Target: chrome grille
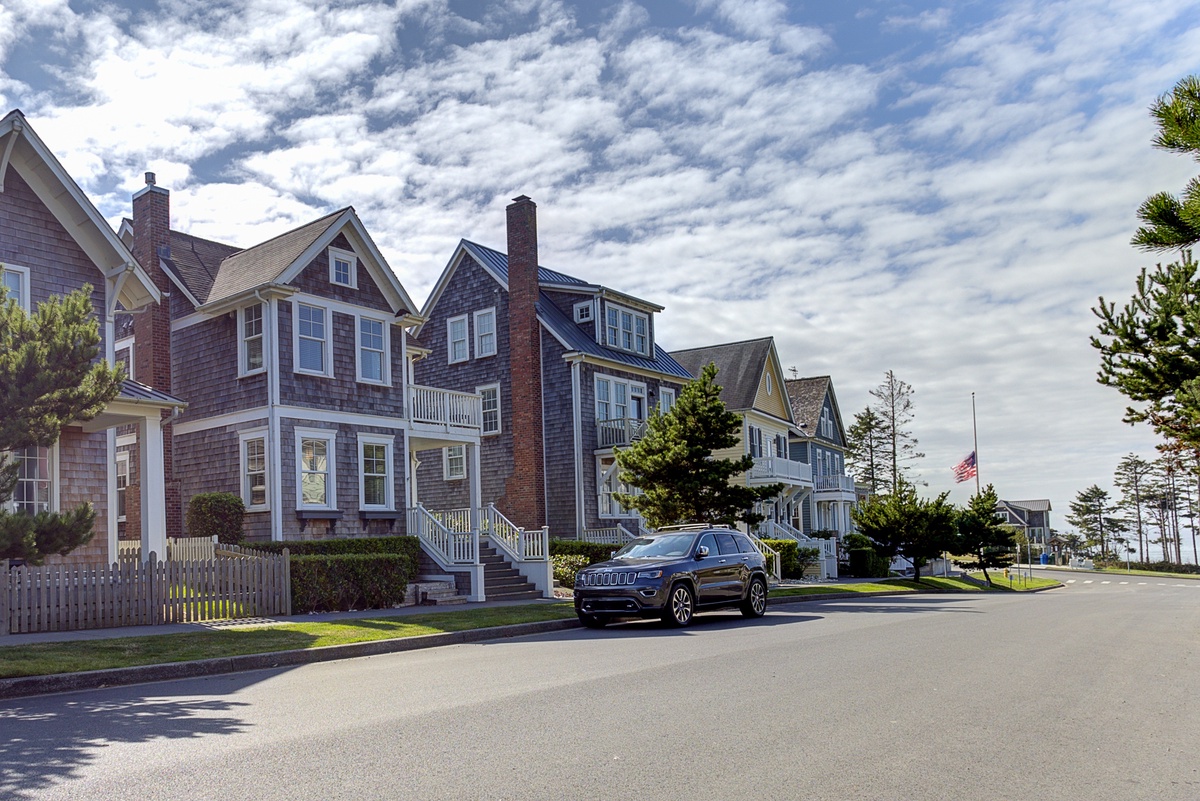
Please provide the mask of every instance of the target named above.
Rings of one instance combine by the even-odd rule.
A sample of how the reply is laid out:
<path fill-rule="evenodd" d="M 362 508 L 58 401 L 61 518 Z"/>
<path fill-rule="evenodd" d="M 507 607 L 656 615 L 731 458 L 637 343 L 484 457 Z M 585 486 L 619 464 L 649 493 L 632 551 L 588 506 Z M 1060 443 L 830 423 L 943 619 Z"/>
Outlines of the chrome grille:
<path fill-rule="evenodd" d="M 605 572 L 592 572 L 584 574 L 584 582 L 585 586 L 621 586 L 634 585 L 636 578 L 636 571 L 607 571 Z"/>

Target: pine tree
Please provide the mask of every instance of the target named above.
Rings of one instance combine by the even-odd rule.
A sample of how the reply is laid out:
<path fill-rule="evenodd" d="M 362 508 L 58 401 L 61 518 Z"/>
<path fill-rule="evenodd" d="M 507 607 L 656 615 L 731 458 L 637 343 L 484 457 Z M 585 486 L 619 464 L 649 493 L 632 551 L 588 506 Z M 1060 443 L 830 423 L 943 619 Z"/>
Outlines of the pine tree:
<path fill-rule="evenodd" d="M 1123 458 L 1117 467 L 1114 476 L 1114 486 L 1123 494 L 1117 505 L 1128 515 L 1138 539 L 1138 550 L 1144 560 L 1146 553 L 1146 539 L 1143 516 L 1146 500 L 1146 493 L 1151 464 L 1131 452 Z"/>
<path fill-rule="evenodd" d="M 713 452 L 733 447 L 739 443 L 742 428 L 741 417 L 727 410 L 720 398 L 721 387 L 715 383 L 717 368 L 711 363 L 702 370 L 700 377 L 684 386 L 672 408 L 665 415 L 652 411 L 645 437 L 615 454 L 622 483 L 642 490 L 640 494 L 613 494 L 623 507 L 637 510 L 652 528 L 688 522 L 733 525 L 740 521 L 752 526 L 764 517 L 752 510 L 755 504 L 778 495 L 784 489 L 782 484 L 753 487 L 731 484 L 730 479 L 749 470 L 755 462 L 749 454 L 739 459 L 713 459 Z"/>
<path fill-rule="evenodd" d="M 992 584 L 988 572 L 988 568 L 1003 569 L 1014 562 L 1014 528 L 996 517 L 998 498 L 993 486 L 989 484 L 982 492 L 972 497 L 967 506 L 958 512 L 959 553 L 971 556 L 963 564 L 970 569 L 981 569 L 988 584 Z"/>
<path fill-rule="evenodd" d="M 858 532 L 870 538 L 876 545 L 876 552 L 889 560 L 900 554 L 914 562 L 915 580 L 920 581 L 920 567 L 946 550 L 957 550 L 955 509 L 947 501 L 948 493 L 943 493 L 933 499 L 919 498 L 913 485 L 901 478 L 891 493 L 871 497 L 850 512 Z"/>
<path fill-rule="evenodd" d="M 1125 532 L 1129 528 L 1123 519 L 1114 515 L 1116 507 L 1110 503 L 1109 493 L 1096 485 L 1092 486 L 1078 493 L 1075 500 L 1070 505 L 1071 512 L 1066 518 L 1069 523 L 1077 528 L 1089 546 L 1099 546 L 1102 558 L 1108 556 L 1108 542 L 1113 536 Z"/>
<path fill-rule="evenodd" d="M 1145 224 L 1138 229 L 1131 242 L 1143 250 L 1160 251 L 1189 248 L 1200 240 L 1200 178 L 1194 178 L 1187 184 L 1179 199 L 1166 192 L 1157 193 L 1146 200 L 1138 210 L 1138 217 Z M 1160 129 L 1154 140 L 1154 147 L 1200 159 L 1200 77 L 1188 76 L 1178 82 L 1170 93 L 1160 97 L 1151 105 L 1151 113 Z"/>
<path fill-rule="evenodd" d="M 856 480 L 869 486 L 872 495 L 880 493 L 891 474 L 889 457 L 891 452 L 885 437 L 884 421 L 868 406 L 855 415 L 853 422 L 847 431 L 845 456 L 848 467 Z"/>
<path fill-rule="evenodd" d="M 869 393 L 876 399 L 872 408 L 882 421 L 887 465 L 890 475 L 885 476 L 885 492 L 892 492 L 901 485 L 902 480 L 908 481 L 905 463 L 924 458 L 924 454 L 916 450 L 918 441 L 907 427 L 915 417 L 912 386 L 897 378 L 892 370 L 888 370 L 882 383 Z"/>
<path fill-rule="evenodd" d="M 39 305 L 36 311 L 29 315 L 12 299 L 7 299 L 0 285 L 0 505 L 11 499 L 17 480 L 17 465 L 8 461 L 3 452 L 32 447 L 52 447 L 65 424 L 95 418 L 119 392 L 124 370 L 97 360 L 101 336 L 90 299 L 90 285 L 63 297 L 52 297 Z M 0 511 L 0 558 L 22 558 L 37 564 L 49 553 L 66 553 L 91 539 L 95 515 L 89 504 L 68 512 L 30 515 Z"/>

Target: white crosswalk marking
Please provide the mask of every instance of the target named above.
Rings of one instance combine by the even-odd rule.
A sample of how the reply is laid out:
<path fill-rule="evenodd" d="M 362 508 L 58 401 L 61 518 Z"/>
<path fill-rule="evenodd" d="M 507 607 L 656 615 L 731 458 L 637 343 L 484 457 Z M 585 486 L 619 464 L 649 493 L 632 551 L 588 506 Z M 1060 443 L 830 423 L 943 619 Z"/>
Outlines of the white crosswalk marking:
<path fill-rule="evenodd" d="M 1125 585 L 1129 583 L 1128 581 L 1123 581 L 1119 582 L 1121 585 Z"/>
<path fill-rule="evenodd" d="M 1105 580 L 1101 582 L 1101 583 L 1106 585 L 1111 583 L 1111 581 Z"/>
<path fill-rule="evenodd" d="M 1066 581 L 1067 584 L 1072 584 L 1076 582 L 1076 580 L 1075 579 L 1071 579 Z"/>
<path fill-rule="evenodd" d="M 1145 585 L 1148 583 L 1146 582 L 1138 582 L 1139 585 Z"/>
<path fill-rule="evenodd" d="M 1086 584 L 1090 584 L 1093 583 L 1093 580 L 1086 580 L 1082 583 Z"/>

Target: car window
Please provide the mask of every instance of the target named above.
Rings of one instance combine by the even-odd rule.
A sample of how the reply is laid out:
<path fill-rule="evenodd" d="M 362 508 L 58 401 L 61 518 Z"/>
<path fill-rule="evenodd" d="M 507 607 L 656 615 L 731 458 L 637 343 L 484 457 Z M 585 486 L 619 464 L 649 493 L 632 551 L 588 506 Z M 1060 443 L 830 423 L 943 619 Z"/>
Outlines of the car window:
<path fill-rule="evenodd" d="M 615 558 L 646 558 L 683 557 L 689 554 L 689 550 L 694 539 L 694 534 L 667 534 L 651 538 L 636 538 L 625 545 L 615 554 Z"/>
<path fill-rule="evenodd" d="M 724 533 L 719 533 L 717 537 L 721 555 L 734 555 L 740 553 L 739 548 L 732 534 Z"/>
<path fill-rule="evenodd" d="M 739 536 L 735 535 L 735 540 L 738 544 L 742 553 L 754 554 L 759 553 L 757 549 L 749 539 L 743 536 Z"/>
<path fill-rule="evenodd" d="M 714 556 L 719 553 L 716 541 L 714 537 L 711 533 L 706 533 L 701 538 L 697 545 L 707 547 L 710 556 Z"/>

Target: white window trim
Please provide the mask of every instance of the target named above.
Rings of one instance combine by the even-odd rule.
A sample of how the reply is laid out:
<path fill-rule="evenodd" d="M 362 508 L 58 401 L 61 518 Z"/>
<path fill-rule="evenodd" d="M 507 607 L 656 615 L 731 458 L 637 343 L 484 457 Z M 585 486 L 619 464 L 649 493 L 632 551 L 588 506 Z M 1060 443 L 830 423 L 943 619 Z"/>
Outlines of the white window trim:
<path fill-rule="evenodd" d="M 767 395 L 770 396 L 773 394 L 773 382 L 771 374 L 768 371 L 765 375 L 765 387 Z"/>
<path fill-rule="evenodd" d="M 474 356 L 476 359 L 493 357 L 497 354 L 498 348 L 498 334 L 496 316 L 496 309 L 494 306 L 489 308 L 478 310 L 473 313 L 474 349 Z M 492 319 L 492 350 L 489 352 L 482 352 L 479 322 L 480 317 L 490 314 Z"/>
<path fill-rule="evenodd" d="M 135 346 L 136 344 L 134 336 L 128 336 L 115 340 L 113 348 L 114 358 L 114 366 L 116 363 L 115 355 L 124 349 L 128 349 L 128 360 L 126 363 L 126 377 L 132 380 L 136 380 L 135 371 Z"/>
<path fill-rule="evenodd" d="M 239 467 L 239 477 L 240 493 L 247 512 L 269 511 L 270 507 L 272 476 L 271 454 L 268 445 L 268 427 L 263 427 L 238 431 Z M 262 439 L 264 445 L 265 501 L 261 504 L 252 504 L 247 479 L 247 463 L 245 445 L 247 441 L 253 439 Z M 299 452 L 299 440 L 297 440 L 297 456 Z"/>
<path fill-rule="evenodd" d="M 298 374 L 329 378 L 333 378 L 333 351 L 332 347 L 333 331 L 333 311 L 329 306 L 310 299 L 301 300 L 295 299 L 292 304 L 293 372 Z M 300 368 L 300 355 L 299 310 L 301 305 L 323 309 L 325 313 L 324 361 L 325 371 L 317 371 Z"/>
<path fill-rule="evenodd" d="M 327 255 L 329 270 L 329 279 L 331 284 L 357 289 L 357 256 L 354 252 L 334 247 L 329 247 Z M 350 282 L 347 284 L 336 280 L 334 270 L 335 256 L 349 262 L 350 266 Z"/>
<path fill-rule="evenodd" d="M 128 493 L 130 473 L 130 455 L 128 451 L 120 451 L 115 454 L 115 461 L 117 468 L 114 474 L 118 479 L 120 476 L 122 462 L 124 465 L 124 473 L 126 481 L 126 486 L 124 490 L 126 494 L 126 510 L 128 505 Z M 118 514 L 116 518 L 118 522 L 126 522 L 127 515 Z M 118 496 L 121 491 L 118 483 L 116 493 L 114 497 Z M 117 508 L 119 510 L 119 501 Z"/>
<path fill-rule="evenodd" d="M 493 383 L 476 387 L 475 392 L 482 396 L 483 390 L 494 389 L 496 392 L 496 404 L 497 426 L 496 430 L 492 431 L 486 431 L 481 429 L 481 436 L 495 436 L 503 432 L 502 417 L 502 408 L 500 383 Z"/>
<path fill-rule="evenodd" d="M 462 363 L 470 360 L 470 334 L 467 314 L 463 314 L 447 319 L 447 364 Z M 463 358 L 459 359 L 454 359 L 454 352 L 452 334 L 452 329 L 454 324 L 460 321 L 463 323 L 464 335 L 464 348 L 465 354 Z"/>
<path fill-rule="evenodd" d="M 649 315 L 606 300 L 602 329 L 603 335 L 603 346 L 626 352 L 649 359 L 654 351 L 654 345 L 651 333 L 651 327 Z M 620 342 L 623 330 L 620 317 L 622 313 L 630 314 L 634 319 L 631 334 L 632 347 L 628 348 L 623 347 Z M 636 350 L 636 318 L 645 319 L 646 329 L 646 352 Z M 608 337 L 608 309 L 616 309 L 618 314 L 617 327 L 617 343 L 610 343 Z"/>
<path fill-rule="evenodd" d="M 379 435 L 363 433 L 358 433 L 357 462 L 356 470 L 359 478 L 359 509 L 365 511 L 394 511 L 395 505 L 394 435 Z M 364 445 L 383 445 L 386 449 L 386 499 L 384 504 L 366 504 L 365 499 L 365 475 L 363 471 Z"/>
<path fill-rule="evenodd" d="M 0 273 L 5 272 L 12 272 L 22 276 L 22 294 L 19 305 L 28 314 L 31 310 L 31 300 L 30 269 L 22 266 L 0 262 Z"/>
<path fill-rule="evenodd" d="M 677 400 L 677 393 L 675 389 L 670 387 L 659 387 L 659 410 L 661 414 L 667 413 L 673 406 Z M 668 405 L 666 401 L 669 396 L 671 401 Z"/>
<path fill-rule="evenodd" d="M 390 322 L 384 318 L 368 314 L 356 314 L 354 325 L 356 376 L 358 382 L 379 386 L 391 386 L 391 355 Z M 361 321 L 365 319 L 382 324 L 383 335 L 382 380 L 369 379 L 363 376 L 362 367 Z"/>
<path fill-rule="evenodd" d="M 337 433 L 336 429 L 298 428 L 294 430 L 295 446 L 295 488 L 296 492 L 295 503 L 297 510 L 337 510 L 337 483 L 336 474 L 337 460 L 336 455 Z M 302 482 L 302 451 L 301 447 L 303 439 L 324 439 L 327 443 L 328 474 L 327 493 L 327 502 L 323 505 L 307 505 L 303 503 Z"/>
<path fill-rule="evenodd" d="M 246 347 L 247 339 L 245 335 L 245 315 L 249 306 L 238 309 L 236 319 L 238 340 L 238 378 L 265 373 L 268 356 L 266 335 L 268 310 L 265 304 L 251 304 L 251 306 L 256 305 L 262 310 L 262 331 L 258 337 L 262 343 L 263 360 L 263 366 L 253 370 L 246 370 Z M 132 347 L 130 352 L 132 358 Z"/>
<path fill-rule="evenodd" d="M 444 480 L 449 481 L 465 480 L 467 471 L 465 443 L 460 445 L 448 446 L 443 448 L 443 470 Z M 450 475 L 450 457 L 449 452 L 453 448 L 463 448 L 463 474 L 456 476 Z"/>
<path fill-rule="evenodd" d="M 59 458 L 60 440 L 48 447 L 48 468 L 50 487 L 50 502 L 49 511 L 57 513 L 60 509 L 60 489 Z M 16 500 L 15 493 L 0 507 L 10 512 L 16 512 Z"/>
<path fill-rule="evenodd" d="M 594 318 L 594 304 L 591 300 L 577 303 L 574 306 L 574 318 L 575 322 L 580 324 L 593 322 Z"/>
<path fill-rule="evenodd" d="M 633 381 L 605 374 L 596 373 L 594 377 L 593 385 L 593 395 L 594 405 L 599 405 L 594 402 L 598 395 L 598 385 L 601 380 L 609 382 L 610 386 L 609 405 L 615 409 L 616 403 L 616 396 L 612 389 L 612 384 L 622 384 L 626 386 L 626 408 L 630 406 L 630 398 L 636 394 L 642 398 L 642 417 L 637 419 L 648 420 L 648 412 L 647 387 L 645 383 Z M 602 419 L 597 415 L 596 420 Z M 621 418 L 608 418 L 612 420 Z M 636 388 L 639 392 L 635 393 Z"/>

